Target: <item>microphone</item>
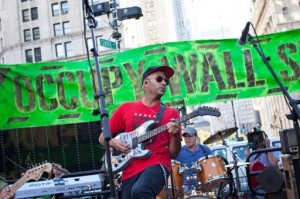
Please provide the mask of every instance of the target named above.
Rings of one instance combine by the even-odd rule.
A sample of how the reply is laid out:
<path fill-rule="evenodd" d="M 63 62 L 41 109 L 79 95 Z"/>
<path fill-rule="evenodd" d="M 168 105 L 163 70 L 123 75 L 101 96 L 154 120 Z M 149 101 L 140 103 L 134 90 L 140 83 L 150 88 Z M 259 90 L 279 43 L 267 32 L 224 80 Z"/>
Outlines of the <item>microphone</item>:
<path fill-rule="evenodd" d="M 238 39 L 238 43 L 241 45 L 244 45 L 246 42 L 249 31 L 249 27 L 251 23 L 252 22 L 247 22 L 247 23 L 244 29 L 243 29 L 241 37 Z"/>

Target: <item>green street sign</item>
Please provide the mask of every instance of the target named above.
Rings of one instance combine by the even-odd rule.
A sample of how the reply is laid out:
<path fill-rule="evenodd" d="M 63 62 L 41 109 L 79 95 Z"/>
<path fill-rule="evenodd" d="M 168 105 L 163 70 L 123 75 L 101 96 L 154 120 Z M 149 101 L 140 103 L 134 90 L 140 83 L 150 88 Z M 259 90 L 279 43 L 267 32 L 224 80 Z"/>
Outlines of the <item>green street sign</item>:
<path fill-rule="evenodd" d="M 100 44 L 101 46 L 113 49 L 117 49 L 117 47 L 116 42 L 114 42 L 100 38 Z"/>

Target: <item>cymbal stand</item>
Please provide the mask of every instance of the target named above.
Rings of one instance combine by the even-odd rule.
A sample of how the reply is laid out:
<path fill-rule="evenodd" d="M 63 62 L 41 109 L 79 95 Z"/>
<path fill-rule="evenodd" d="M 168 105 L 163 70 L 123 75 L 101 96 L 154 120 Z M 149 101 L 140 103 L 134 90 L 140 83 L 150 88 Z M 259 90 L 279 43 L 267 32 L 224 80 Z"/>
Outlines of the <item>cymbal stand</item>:
<path fill-rule="evenodd" d="M 237 199 L 239 197 L 240 189 L 240 185 L 239 176 L 237 163 L 238 163 L 236 152 L 235 153 L 233 149 L 232 152 L 233 162 L 235 174 L 236 191 L 236 195 Z"/>
<path fill-rule="evenodd" d="M 236 197 L 238 198 L 240 191 L 240 184 L 238 170 L 238 165 L 237 167 L 238 162 L 238 158 L 236 154 L 237 153 L 232 150 L 231 153 L 232 153 L 234 169 L 236 178 L 235 177 L 236 189 Z M 229 146 L 224 138 L 221 136 L 222 141 L 222 145 L 227 146 L 225 147 L 229 147 Z"/>
<path fill-rule="evenodd" d="M 220 135 L 222 141 L 222 145 L 227 146 L 225 147 L 229 147 L 229 146 L 226 141 L 222 135 Z"/>

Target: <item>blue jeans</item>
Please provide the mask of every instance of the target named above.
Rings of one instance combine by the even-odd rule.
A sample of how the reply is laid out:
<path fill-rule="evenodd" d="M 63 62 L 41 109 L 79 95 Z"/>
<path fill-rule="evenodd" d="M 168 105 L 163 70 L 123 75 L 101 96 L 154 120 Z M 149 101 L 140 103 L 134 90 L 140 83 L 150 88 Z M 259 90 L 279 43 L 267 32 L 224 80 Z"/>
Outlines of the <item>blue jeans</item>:
<path fill-rule="evenodd" d="M 165 180 L 164 173 L 160 165 L 154 165 L 149 167 L 140 173 L 134 176 L 133 177 L 122 182 L 122 199 L 155 199 L 156 197 L 160 192 L 163 188 L 165 184 Z"/>

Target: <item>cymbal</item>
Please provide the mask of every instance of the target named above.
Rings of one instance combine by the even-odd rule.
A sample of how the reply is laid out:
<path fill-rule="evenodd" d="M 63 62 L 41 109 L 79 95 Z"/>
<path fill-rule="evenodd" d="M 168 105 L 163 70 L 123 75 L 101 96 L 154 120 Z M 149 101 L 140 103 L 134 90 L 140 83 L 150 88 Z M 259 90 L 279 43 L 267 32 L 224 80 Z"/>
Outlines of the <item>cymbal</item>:
<path fill-rule="evenodd" d="M 206 139 L 203 143 L 204 144 L 209 144 L 222 140 L 224 138 L 228 137 L 233 134 L 233 133 L 237 131 L 238 128 L 237 127 L 233 127 L 228 129 L 222 130 L 221 130 L 217 132 L 213 135 Z"/>
<path fill-rule="evenodd" d="M 242 163 L 237 163 L 237 166 L 245 166 L 249 164 L 248 162 L 240 162 Z M 225 165 L 225 168 L 232 167 L 234 167 L 234 164 L 228 164 L 230 165 Z"/>

